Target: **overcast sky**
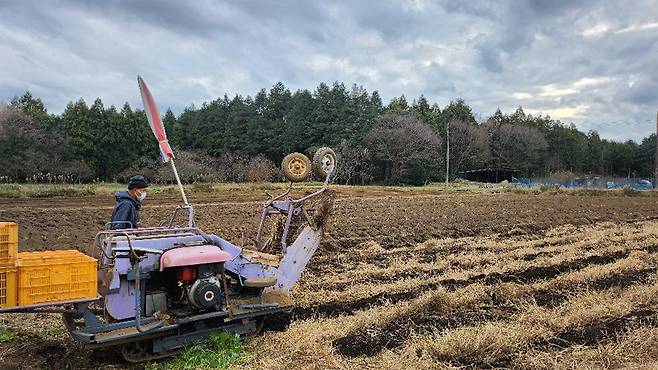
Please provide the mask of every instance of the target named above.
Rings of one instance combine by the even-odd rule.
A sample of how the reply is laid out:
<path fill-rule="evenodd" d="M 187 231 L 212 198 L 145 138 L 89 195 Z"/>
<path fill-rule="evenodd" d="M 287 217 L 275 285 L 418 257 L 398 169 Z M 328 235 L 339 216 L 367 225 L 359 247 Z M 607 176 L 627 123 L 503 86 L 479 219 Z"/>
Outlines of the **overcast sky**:
<path fill-rule="evenodd" d="M 658 101 L 658 1 L 579 2 L 573 1 L 313 1 L 121 1 L 0 1 L 0 100 L 6 101 L 28 90 L 43 100 L 50 111 L 59 114 L 70 100 L 102 98 L 107 107 L 129 101 L 133 107 L 142 107 L 135 75 L 142 74 L 162 111 L 170 106 L 178 114 L 187 106 L 213 100 L 222 95 L 252 95 L 280 80 L 291 89 L 315 89 L 320 82 L 342 81 L 349 87 L 354 83 L 381 94 L 385 102 L 403 93 L 410 101 L 422 94 L 442 107 L 451 100 L 462 97 L 483 120 L 498 108 L 509 114 L 521 105 L 528 114 L 547 114 L 564 122 L 574 122 L 581 131 L 596 130 L 605 138 L 638 140 L 654 131 Z"/>

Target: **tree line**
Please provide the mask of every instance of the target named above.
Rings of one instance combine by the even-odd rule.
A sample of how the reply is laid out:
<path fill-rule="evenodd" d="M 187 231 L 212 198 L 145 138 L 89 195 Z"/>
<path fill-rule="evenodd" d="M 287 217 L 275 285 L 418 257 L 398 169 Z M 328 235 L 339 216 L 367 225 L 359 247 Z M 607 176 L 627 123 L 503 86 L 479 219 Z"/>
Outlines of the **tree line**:
<path fill-rule="evenodd" d="M 596 131 L 581 132 L 574 126 L 549 117 L 526 114 L 521 107 L 511 114 L 505 114 L 498 110 L 485 120 L 478 122 L 470 106 L 460 98 L 441 108 L 422 96 L 409 102 L 403 94 L 385 105 L 377 91 L 370 93 L 362 87 L 354 85 L 349 89 L 343 83 L 321 84 L 314 90 L 291 91 L 279 82 L 268 90 L 262 89 L 253 96 L 225 96 L 199 106 L 189 106 L 178 116 L 168 109 L 162 118 L 171 143 L 178 157 L 177 163 L 186 182 L 225 181 L 274 181 L 282 178 L 276 166 L 286 154 L 295 151 L 310 154 L 320 146 L 332 146 L 341 160 L 336 175 L 339 182 L 348 184 L 399 183 L 419 184 L 444 180 L 446 141 L 450 139 L 450 178 L 459 177 L 463 171 L 486 168 L 514 169 L 522 177 L 549 177 L 556 172 L 619 177 L 651 177 L 655 150 L 655 134 L 645 138 L 639 143 L 631 140 L 620 142 L 600 138 Z M 41 100 L 27 92 L 0 109 L 0 182 L 65 182 L 122 181 L 136 173 L 142 173 L 159 182 L 171 181 L 169 170 L 158 162 L 158 151 L 144 112 L 125 103 L 121 108 L 105 107 L 99 98 L 89 105 L 82 99 L 69 103 L 60 115 L 49 113 Z"/>

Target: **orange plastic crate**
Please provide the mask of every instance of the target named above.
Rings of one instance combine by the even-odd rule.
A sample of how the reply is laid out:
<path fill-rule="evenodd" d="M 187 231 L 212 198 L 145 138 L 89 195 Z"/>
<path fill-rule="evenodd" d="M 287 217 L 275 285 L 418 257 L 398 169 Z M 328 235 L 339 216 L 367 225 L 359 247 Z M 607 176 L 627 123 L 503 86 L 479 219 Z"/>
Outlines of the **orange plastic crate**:
<path fill-rule="evenodd" d="M 95 298 L 97 294 L 97 260 L 75 250 L 68 250 L 64 251 L 28 252 L 19 252 L 17 258 L 18 274 L 18 306 L 41 303 L 67 301 L 88 298 Z"/>
<path fill-rule="evenodd" d="M 0 222 L 0 267 L 15 267 L 15 260 L 18 249 L 18 225 L 13 222 Z"/>
<path fill-rule="evenodd" d="M 0 308 L 12 307 L 17 305 L 17 290 L 16 267 L 0 267 Z"/>

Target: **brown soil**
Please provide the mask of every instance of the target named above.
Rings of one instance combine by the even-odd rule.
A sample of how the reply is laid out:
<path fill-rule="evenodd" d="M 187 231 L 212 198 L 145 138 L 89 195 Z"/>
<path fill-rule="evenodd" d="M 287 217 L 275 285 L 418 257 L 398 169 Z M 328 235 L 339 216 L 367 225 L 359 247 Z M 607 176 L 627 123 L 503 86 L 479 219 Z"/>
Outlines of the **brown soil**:
<path fill-rule="evenodd" d="M 625 222 L 657 218 L 658 197 L 587 196 L 517 194 L 442 193 L 438 194 L 374 191 L 356 197 L 351 191 L 339 191 L 324 240 L 324 252 L 334 252 L 353 247 L 363 242 L 374 241 L 386 248 L 411 246 L 429 239 L 438 238 L 512 233 L 516 235 L 535 234 L 555 226 L 567 224 L 582 225 L 605 221 Z M 74 198 L 18 199 L 0 199 L 0 219 L 19 222 L 22 250 L 40 250 L 73 248 L 91 252 L 93 237 L 105 225 L 111 214 L 113 199 L 94 197 Z M 194 204 L 199 227 L 238 244 L 243 232 L 247 241 L 253 240 L 261 211 L 260 194 L 248 193 L 239 194 L 228 200 L 224 195 L 199 193 L 190 195 L 190 201 Z M 180 199 L 172 195 L 159 195 L 148 199 L 142 210 L 142 222 L 153 227 L 169 217 Z M 185 223 L 181 216 L 177 223 Z"/>
<path fill-rule="evenodd" d="M 581 310 L 577 299 L 592 294 L 610 294 L 613 303 L 619 294 L 655 284 L 658 258 L 658 197 L 584 196 L 561 194 L 470 193 L 390 190 L 386 188 L 339 188 L 320 252 L 315 256 L 294 293 L 296 305 L 292 315 L 267 321 L 265 335 L 247 342 L 250 352 L 259 354 L 241 366 L 249 368 L 330 368 L 395 367 L 412 359 L 418 368 L 435 366 L 506 367 L 529 363 L 525 353 L 553 355 L 581 346 L 600 347 L 623 342 L 630 330 L 657 327 L 658 299 L 626 304 L 628 312 L 564 327 L 555 318 L 577 316 Z M 75 248 L 94 255 L 90 242 L 112 213 L 113 199 L 93 196 L 76 198 L 0 199 L 0 218 L 20 223 L 20 250 L 39 250 Z M 130 368 L 113 351 L 87 349 L 68 338 L 57 315 L 0 315 L 0 320 L 20 338 L 0 344 L 0 368 Z M 247 190 L 233 193 L 191 193 L 199 227 L 239 244 L 243 232 L 248 243 L 254 238 L 263 200 L 259 192 Z M 461 329 L 481 333 L 496 327 L 544 328 L 547 334 L 529 339 L 508 348 L 500 344 L 452 354 L 441 344 Z M 167 218 L 179 200 L 173 195 L 157 194 L 146 201 L 141 218 L 149 226 Z M 638 352 L 647 364 L 658 359 Z M 565 358 L 567 364 L 577 364 L 574 359 Z"/>

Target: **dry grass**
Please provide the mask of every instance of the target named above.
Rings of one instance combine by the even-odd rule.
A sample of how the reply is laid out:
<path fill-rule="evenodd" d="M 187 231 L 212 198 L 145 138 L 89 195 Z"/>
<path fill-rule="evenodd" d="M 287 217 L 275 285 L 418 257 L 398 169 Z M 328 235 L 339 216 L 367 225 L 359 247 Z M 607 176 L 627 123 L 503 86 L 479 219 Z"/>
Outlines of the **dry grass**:
<path fill-rule="evenodd" d="M 290 328 L 283 332 L 268 332 L 247 344 L 251 350 L 261 354 L 243 367 L 269 369 L 294 368 L 409 368 L 449 368 L 458 367 L 573 368 L 650 367 L 658 362 L 658 330 L 658 276 L 655 265 L 658 260 L 658 222 L 647 221 L 628 224 L 601 223 L 590 226 L 565 226 L 552 229 L 540 235 L 516 233 L 485 238 L 475 237 L 427 241 L 411 248 L 385 249 L 374 243 L 365 243 L 336 256 L 319 256 L 294 294 L 298 304 Z"/>

